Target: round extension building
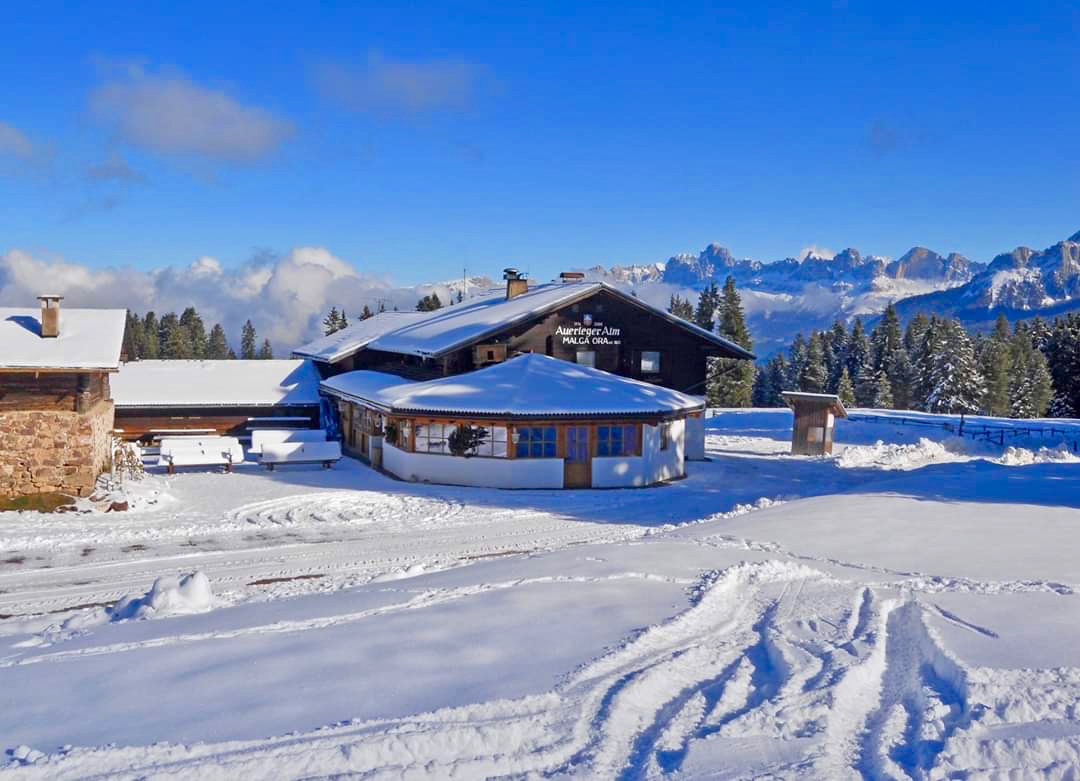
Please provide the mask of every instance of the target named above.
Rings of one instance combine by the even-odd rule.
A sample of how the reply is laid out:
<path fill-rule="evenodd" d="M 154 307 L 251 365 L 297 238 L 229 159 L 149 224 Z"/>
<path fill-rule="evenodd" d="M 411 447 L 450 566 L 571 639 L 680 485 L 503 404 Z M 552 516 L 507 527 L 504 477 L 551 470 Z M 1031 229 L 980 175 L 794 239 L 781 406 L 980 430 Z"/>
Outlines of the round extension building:
<path fill-rule="evenodd" d="M 337 375 L 321 382 L 322 392 L 337 401 L 346 450 L 399 478 L 408 481 L 505 488 L 605 488 L 647 486 L 685 476 L 688 432 L 703 427 L 704 401 L 700 397 L 531 352 L 469 373 L 418 382 L 378 371 L 359 370 Z"/>

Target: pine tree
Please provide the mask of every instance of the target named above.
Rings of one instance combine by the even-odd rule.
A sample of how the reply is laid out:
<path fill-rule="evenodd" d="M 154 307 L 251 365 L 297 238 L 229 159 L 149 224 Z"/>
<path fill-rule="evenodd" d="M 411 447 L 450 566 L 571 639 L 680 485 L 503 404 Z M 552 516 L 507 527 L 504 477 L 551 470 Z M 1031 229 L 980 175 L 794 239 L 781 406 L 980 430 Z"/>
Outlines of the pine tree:
<path fill-rule="evenodd" d="M 755 373 L 752 397 L 752 406 L 756 408 L 761 408 L 770 406 L 768 401 L 773 394 L 773 390 L 770 384 L 770 374 L 767 366 L 760 366 L 755 366 Z"/>
<path fill-rule="evenodd" d="M 324 335 L 330 335 L 342 329 L 342 314 L 337 310 L 336 306 L 332 306 L 330 311 L 322 322 L 324 331 Z"/>
<path fill-rule="evenodd" d="M 847 369 L 846 365 L 842 370 L 837 386 L 837 393 L 843 405 L 852 407 L 855 403 L 855 394 L 854 387 Z"/>
<path fill-rule="evenodd" d="M 127 310 L 122 351 L 128 361 L 136 361 L 143 357 L 145 337 L 143 323 L 138 314 Z"/>
<path fill-rule="evenodd" d="M 774 407 L 786 406 L 781 393 L 790 388 L 786 385 L 788 377 L 788 369 L 787 362 L 782 352 L 776 354 L 769 361 L 767 366 L 769 375 L 769 387 L 772 395 L 767 398 L 765 406 Z"/>
<path fill-rule="evenodd" d="M 881 318 L 873 330 L 871 340 L 874 367 L 877 371 L 886 370 L 895 360 L 895 356 L 899 351 L 904 349 L 903 336 L 899 319 L 895 306 L 890 302 L 887 306 Z"/>
<path fill-rule="evenodd" d="M 429 295 L 423 296 L 418 302 L 416 306 L 417 311 L 425 312 L 434 311 L 442 308 L 442 303 L 436 292 L 434 292 Z"/>
<path fill-rule="evenodd" d="M 716 406 L 729 407 L 747 407 L 751 405 L 755 373 L 754 363 L 748 360 L 729 358 L 718 358 L 711 361 L 708 394 L 715 402 Z M 752 342 L 733 277 L 728 276 L 717 306 L 719 334 L 725 338 L 748 350 L 752 349 Z"/>
<path fill-rule="evenodd" d="M 788 372 L 784 385 L 786 390 L 800 390 L 802 373 L 807 360 L 807 345 L 802 333 L 800 331 L 793 341 L 789 351 Z"/>
<path fill-rule="evenodd" d="M 893 409 L 914 409 L 914 369 L 907 350 L 902 347 L 894 356 L 892 364 L 887 369 L 891 384 L 891 393 L 893 400 Z"/>
<path fill-rule="evenodd" d="M 175 316 L 166 315 L 162 320 L 164 331 L 164 341 L 162 347 L 162 359 L 190 359 L 195 357 L 189 331 L 180 322 Z"/>
<path fill-rule="evenodd" d="M 841 375 L 846 365 L 846 357 L 848 349 L 848 336 L 846 327 L 842 321 L 836 320 L 833 325 L 827 333 L 827 340 L 828 348 L 825 354 L 828 373 L 828 380 L 826 384 L 827 392 L 836 393 Z"/>
<path fill-rule="evenodd" d="M 690 301 L 681 297 L 679 294 L 671 294 L 668 312 L 685 320 L 690 321 L 694 320 L 694 308 Z"/>
<path fill-rule="evenodd" d="M 941 321 L 934 317 L 925 321 L 925 326 L 920 328 L 918 336 L 920 340 L 913 353 L 914 378 L 913 389 L 914 406 L 919 409 L 929 410 L 929 399 L 933 388 L 935 365 L 938 355 L 943 349 L 943 327 Z"/>
<path fill-rule="evenodd" d="M 920 350 L 924 340 L 925 334 L 930 325 L 930 321 L 924 313 L 919 312 L 910 320 L 904 334 L 904 345 L 908 352 L 914 363 L 914 356 Z"/>
<path fill-rule="evenodd" d="M 211 359 L 218 360 L 228 359 L 230 356 L 230 350 L 223 327 L 219 324 L 215 324 L 211 330 L 208 340 L 207 351 L 207 357 Z"/>
<path fill-rule="evenodd" d="M 872 369 L 872 358 L 870 340 L 866 333 L 861 319 L 856 318 L 848 342 L 848 347 L 845 358 L 845 364 L 857 389 L 860 376 L 865 366 L 870 365 Z M 872 379 L 876 382 L 876 376 Z"/>
<path fill-rule="evenodd" d="M 204 322 L 194 307 L 187 307 L 180 316 L 180 325 L 186 329 L 191 347 L 192 357 L 201 359 L 207 357 L 208 343 Z"/>
<path fill-rule="evenodd" d="M 878 372 L 878 381 L 873 406 L 878 409 L 894 409 L 894 402 L 892 392 L 892 383 L 886 372 L 883 369 Z"/>
<path fill-rule="evenodd" d="M 1045 352 L 1053 382 L 1054 398 L 1051 413 L 1056 417 L 1074 417 L 1080 409 L 1080 316 L 1073 314 L 1056 318 L 1045 348 Z"/>
<path fill-rule="evenodd" d="M 265 338 L 257 354 L 256 358 L 260 360 L 266 360 L 273 359 L 273 352 L 270 340 Z"/>
<path fill-rule="evenodd" d="M 1008 321 L 1004 314 L 1000 314 L 991 335 L 980 342 L 978 351 L 980 364 L 986 383 L 986 393 L 983 400 L 983 410 L 986 414 L 994 416 L 1009 416 L 1012 410 L 1010 373 L 1013 361 L 1013 353 Z"/>
<path fill-rule="evenodd" d="M 170 356 L 169 351 L 166 346 L 168 337 L 179 325 L 179 320 L 177 316 L 174 312 L 170 312 L 163 315 L 159 321 L 158 326 L 158 339 L 160 355 L 164 359 L 174 358 L 177 356 Z"/>
<path fill-rule="evenodd" d="M 823 392 L 827 379 L 827 375 L 821 336 L 818 332 L 812 331 L 807 347 L 806 359 L 799 377 L 799 389 L 805 392 L 816 393 Z"/>
<path fill-rule="evenodd" d="M 251 360 L 256 358 L 256 354 L 257 334 L 255 328 L 250 319 L 243 324 L 241 339 L 241 358 L 245 360 Z"/>
<path fill-rule="evenodd" d="M 868 355 L 867 362 L 863 364 L 854 381 L 854 388 L 855 402 L 857 406 L 867 408 L 876 407 L 879 391 L 878 373 L 873 368 Z"/>
<path fill-rule="evenodd" d="M 940 322 L 942 335 L 939 347 L 934 353 L 930 378 L 930 388 L 926 403 L 928 411 L 949 413 L 978 412 L 985 389 L 985 382 L 979 368 L 971 338 L 956 319 Z"/>
<path fill-rule="evenodd" d="M 141 359 L 158 359 L 161 355 L 159 335 L 159 323 L 153 311 L 148 311 L 143 320 L 143 339 Z"/>
<path fill-rule="evenodd" d="M 1012 417 L 1023 418 L 1041 417 L 1046 414 L 1053 397 L 1052 381 L 1045 355 L 1033 345 L 1031 332 L 1018 328 L 1011 341 L 1010 395 L 1010 412 Z"/>
<path fill-rule="evenodd" d="M 720 296 L 716 283 L 711 281 L 707 287 L 700 293 L 697 306 L 694 313 L 693 322 L 699 326 L 711 332 L 714 328 L 714 317 L 720 302 Z"/>

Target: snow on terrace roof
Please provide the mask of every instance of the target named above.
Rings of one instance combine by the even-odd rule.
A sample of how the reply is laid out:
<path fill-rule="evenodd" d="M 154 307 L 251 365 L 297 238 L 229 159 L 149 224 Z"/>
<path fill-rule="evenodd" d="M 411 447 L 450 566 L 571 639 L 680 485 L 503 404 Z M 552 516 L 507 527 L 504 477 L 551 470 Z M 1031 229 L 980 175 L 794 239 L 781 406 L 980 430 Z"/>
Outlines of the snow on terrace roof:
<path fill-rule="evenodd" d="M 60 312 L 60 328 L 58 337 L 43 338 L 41 334 L 40 309 L 0 308 L 0 368 L 13 369 L 115 369 L 119 366 L 126 316 L 123 309 L 85 309 L 63 308 Z"/>
<path fill-rule="evenodd" d="M 507 327 L 542 315 L 549 311 L 604 290 L 692 332 L 737 356 L 752 359 L 754 354 L 721 337 L 601 282 L 545 283 L 507 301 L 502 289 L 430 313 L 382 313 L 413 317 L 400 321 L 390 320 L 369 326 L 370 331 L 361 328 L 374 318 L 299 348 L 293 353 L 332 363 L 364 347 L 382 351 L 424 357 L 439 357 L 451 351 L 476 342 Z M 326 357 L 322 352 L 330 352 L 334 357 Z M 358 329 L 352 334 L 346 333 L 354 328 Z"/>
<path fill-rule="evenodd" d="M 354 322 L 344 329 L 317 339 L 294 350 L 293 355 L 328 363 L 334 363 L 365 347 L 375 339 L 389 332 L 431 316 L 431 312 L 409 312 L 389 311 L 379 313 L 367 319 Z"/>
<path fill-rule="evenodd" d="M 319 373 L 310 361 L 299 359 L 281 360 L 148 360 L 125 363 L 111 381 L 112 395 L 117 408 L 144 407 L 210 407 L 233 406 L 319 405 Z"/>
<path fill-rule="evenodd" d="M 379 372 L 357 371 L 339 375 L 323 381 L 322 388 L 331 394 L 367 401 L 380 408 L 397 413 L 463 414 L 490 417 L 649 416 L 701 410 L 704 406 L 702 398 L 539 354 L 524 354 L 502 363 L 465 374 L 423 382 L 408 382 Z"/>

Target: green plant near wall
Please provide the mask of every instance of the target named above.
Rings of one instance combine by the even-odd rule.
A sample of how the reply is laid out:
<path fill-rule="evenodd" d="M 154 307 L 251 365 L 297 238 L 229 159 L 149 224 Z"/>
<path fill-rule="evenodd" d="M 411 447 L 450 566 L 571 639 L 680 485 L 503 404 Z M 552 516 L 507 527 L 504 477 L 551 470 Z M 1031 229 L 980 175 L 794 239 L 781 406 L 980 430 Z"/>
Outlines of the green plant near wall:
<path fill-rule="evenodd" d="M 398 440 L 400 433 L 400 429 L 397 423 L 388 421 L 383 428 L 384 438 L 387 443 L 398 447 Z"/>

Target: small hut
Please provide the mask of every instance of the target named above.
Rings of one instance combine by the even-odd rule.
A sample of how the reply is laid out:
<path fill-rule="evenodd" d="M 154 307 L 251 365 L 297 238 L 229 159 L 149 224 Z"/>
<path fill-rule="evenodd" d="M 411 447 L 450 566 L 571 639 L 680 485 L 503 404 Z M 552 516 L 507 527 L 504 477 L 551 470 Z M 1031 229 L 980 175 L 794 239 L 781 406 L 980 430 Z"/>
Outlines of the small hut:
<path fill-rule="evenodd" d="M 782 396 L 787 404 L 794 411 L 794 419 L 791 451 L 793 455 L 827 455 L 832 453 L 835 419 L 847 417 L 845 408 L 837 395 L 788 391 L 783 391 Z"/>

